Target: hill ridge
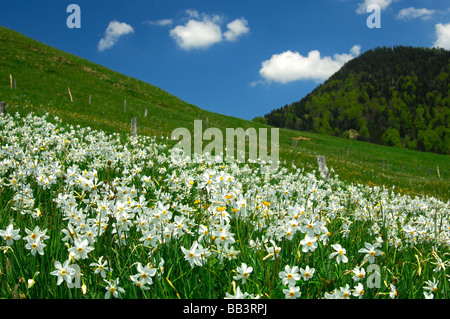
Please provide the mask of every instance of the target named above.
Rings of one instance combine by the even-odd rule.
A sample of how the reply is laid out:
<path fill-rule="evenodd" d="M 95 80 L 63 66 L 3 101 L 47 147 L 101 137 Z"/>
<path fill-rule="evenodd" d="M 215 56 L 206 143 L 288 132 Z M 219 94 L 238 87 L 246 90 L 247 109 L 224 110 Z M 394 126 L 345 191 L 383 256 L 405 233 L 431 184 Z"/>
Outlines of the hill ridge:
<path fill-rule="evenodd" d="M 450 50 L 404 46 L 380 47 L 368 51 L 349 61 L 326 81 L 300 100 L 275 110 L 265 115 L 267 123 L 274 126 L 346 137 L 356 132 L 361 140 L 384 145 L 402 147 L 422 151 L 450 154 Z"/>

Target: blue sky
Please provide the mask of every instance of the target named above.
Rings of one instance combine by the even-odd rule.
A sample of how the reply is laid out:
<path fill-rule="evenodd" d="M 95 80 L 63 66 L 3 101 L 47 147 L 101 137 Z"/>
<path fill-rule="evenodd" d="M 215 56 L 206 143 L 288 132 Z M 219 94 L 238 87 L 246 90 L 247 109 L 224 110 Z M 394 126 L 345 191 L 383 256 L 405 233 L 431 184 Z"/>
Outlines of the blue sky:
<path fill-rule="evenodd" d="M 426 47 L 438 46 L 450 50 L 450 0 L 436 0 L 225 0 L 182 1 L 178 0 L 71 0 L 2 0 L 0 4 L 0 25 L 17 31 L 46 44 L 154 85 L 188 102 L 210 111 L 251 120 L 256 116 L 262 116 L 272 110 L 301 99 L 336 71 L 347 61 L 375 47 L 402 45 Z M 67 19 L 71 13 L 66 12 L 69 4 L 77 4 L 81 11 L 81 28 L 68 28 Z M 369 28 L 366 21 L 375 12 L 366 10 L 369 4 L 377 4 L 380 9 L 381 28 Z"/>

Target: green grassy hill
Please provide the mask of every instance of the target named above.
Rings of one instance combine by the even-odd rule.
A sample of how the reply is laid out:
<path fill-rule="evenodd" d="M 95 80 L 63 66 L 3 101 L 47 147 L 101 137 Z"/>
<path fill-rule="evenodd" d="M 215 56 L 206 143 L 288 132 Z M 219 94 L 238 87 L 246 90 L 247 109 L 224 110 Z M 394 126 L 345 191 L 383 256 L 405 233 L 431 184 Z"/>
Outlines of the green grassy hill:
<path fill-rule="evenodd" d="M 131 117 L 138 117 L 138 134 L 159 135 L 170 136 L 172 130 L 178 127 L 193 129 L 193 121 L 202 117 L 205 126 L 208 117 L 209 127 L 217 127 L 223 130 L 228 127 L 257 128 L 270 126 L 202 110 L 196 106 L 183 101 L 159 88 L 48 46 L 8 29 L 0 27 L 0 46 L 2 50 L 0 57 L 0 101 L 5 101 L 7 106 L 6 111 L 11 114 L 18 112 L 22 115 L 32 111 L 38 114 L 49 113 L 60 118 L 66 123 L 126 134 L 130 132 Z M 395 190 L 412 194 L 424 194 L 436 196 L 446 200 L 449 198 L 450 166 L 449 156 L 376 145 L 342 138 L 285 129 L 280 129 L 280 161 L 305 167 L 307 171 L 317 170 L 317 155 L 325 155 L 329 167 L 345 182 L 372 185 L 396 186 Z M 294 146 L 292 138 L 303 136 L 310 140 L 299 140 Z M 10 76 L 16 80 L 16 88 L 11 88 Z M 146 107 L 148 111 L 147 117 L 143 117 Z M 436 175 L 439 166 L 440 178 Z M 124 103 L 126 99 L 126 112 L 124 112 Z"/>

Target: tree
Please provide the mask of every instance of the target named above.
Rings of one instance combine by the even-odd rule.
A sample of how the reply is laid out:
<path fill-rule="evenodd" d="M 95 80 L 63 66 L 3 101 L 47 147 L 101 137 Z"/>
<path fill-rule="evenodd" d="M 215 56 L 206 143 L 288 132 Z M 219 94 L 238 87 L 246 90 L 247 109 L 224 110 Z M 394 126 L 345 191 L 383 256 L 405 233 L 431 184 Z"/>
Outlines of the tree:
<path fill-rule="evenodd" d="M 401 147 L 401 138 L 399 133 L 397 129 L 393 128 L 388 128 L 386 132 L 383 134 L 382 139 L 383 144 L 389 146 Z"/>
<path fill-rule="evenodd" d="M 365 141 L 368 141 L 370 137 L 370 133 L 366 125 L 364 123 L 360 129 L 359 134 L 359 136 L 360 138 Z"/>

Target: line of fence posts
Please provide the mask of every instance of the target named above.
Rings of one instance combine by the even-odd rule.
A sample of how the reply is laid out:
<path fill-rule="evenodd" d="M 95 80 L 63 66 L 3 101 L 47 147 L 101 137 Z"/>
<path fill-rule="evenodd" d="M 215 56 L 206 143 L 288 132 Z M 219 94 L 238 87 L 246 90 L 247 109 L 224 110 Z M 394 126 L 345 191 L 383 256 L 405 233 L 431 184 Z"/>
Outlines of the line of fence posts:
<path fill-rule="evenodd" d="M 385 167 L 388 171 L 390 169 L 390 165 L 389 160 L 384 160 L 383 158 L 382 167 L 384 171 Z M 437 164 L 436 168 L 436 172 L 439 179 L 441 177 L 440 174 L 439 166 Z M 432 170 L 431 166 L 428 166 L 428 176 L 431 176 L 432 174 Z M 421 176 L 423 173 L 422 164 L 419 164 L 419 170 Z M 400 169 L 403 174 L 404 170 L 404 165 L 402 164 L 401 163 L 400 168 Z"/>
<path fill-rule="evenodd" d="M 137 132 L 137 117 L 133 117 L 131 120 L 131 134 L 136 136 Z M 10 74 L 10 85 L 11 89 L 16 89 L 16 79 L 12 77 L 12 74 Z M 4 115 L 6 111 L 5 102 L 0 102 L 0 116 Z M 73 102 L 73 98 L 69 87 L 68 92 L 71 102 Z M 292 146 L 297 146 L 297 140 L 293 138 L 292 141 Z M 436 168 L 438 178 L 440 178 L 440 174 L 439 165 Z M 149 109 L 145 108 L 144 113 L 144 117 L 147 117 Z M 209 119 L 210 118 L 206 117 L 206 130 L 209 126 Z M 350 156 L 350 150 L 351 149 L 347 148 L 347 158 L 351 157 Z M 422 175 L 422 164 L 419 164 L 420 175 Z M 390 164 L 388 159 L 387 162 L 387 170 L 391 169 L 390 168 Z M 431 176 L 431 168 L 429 165 L 428 170 L 428 175 Z M 124 112 L 126 112 L 126 100 L 124 100 Z M 343 151 L 341 148 L 339 158 L 343 156 Z M 385 161 L 383 158 L 383 165 L 382 163 L 383 171 L 385 168 Z M 403 164 L 401 164 L 401 171 L 403 174 L 404 170 Z M 89 95 L 89 104 L 91 104 L 91 95 Z M 202 120 L 202 116 L 200 116 L 199 119 Z"/>
<path fill-rule="evenodd" d="M 16 78 L 13 78 L 12 74 L 9 75 L 10 81 L 10 88 L 12 89 L 16 89 L 17 87 L 16 82 Z"/>
<path fill-rule="evenodd" d="M 133 117 L 131 120 L 131 135 L 136 135 L 137 133 L 137 117 Z"/>

